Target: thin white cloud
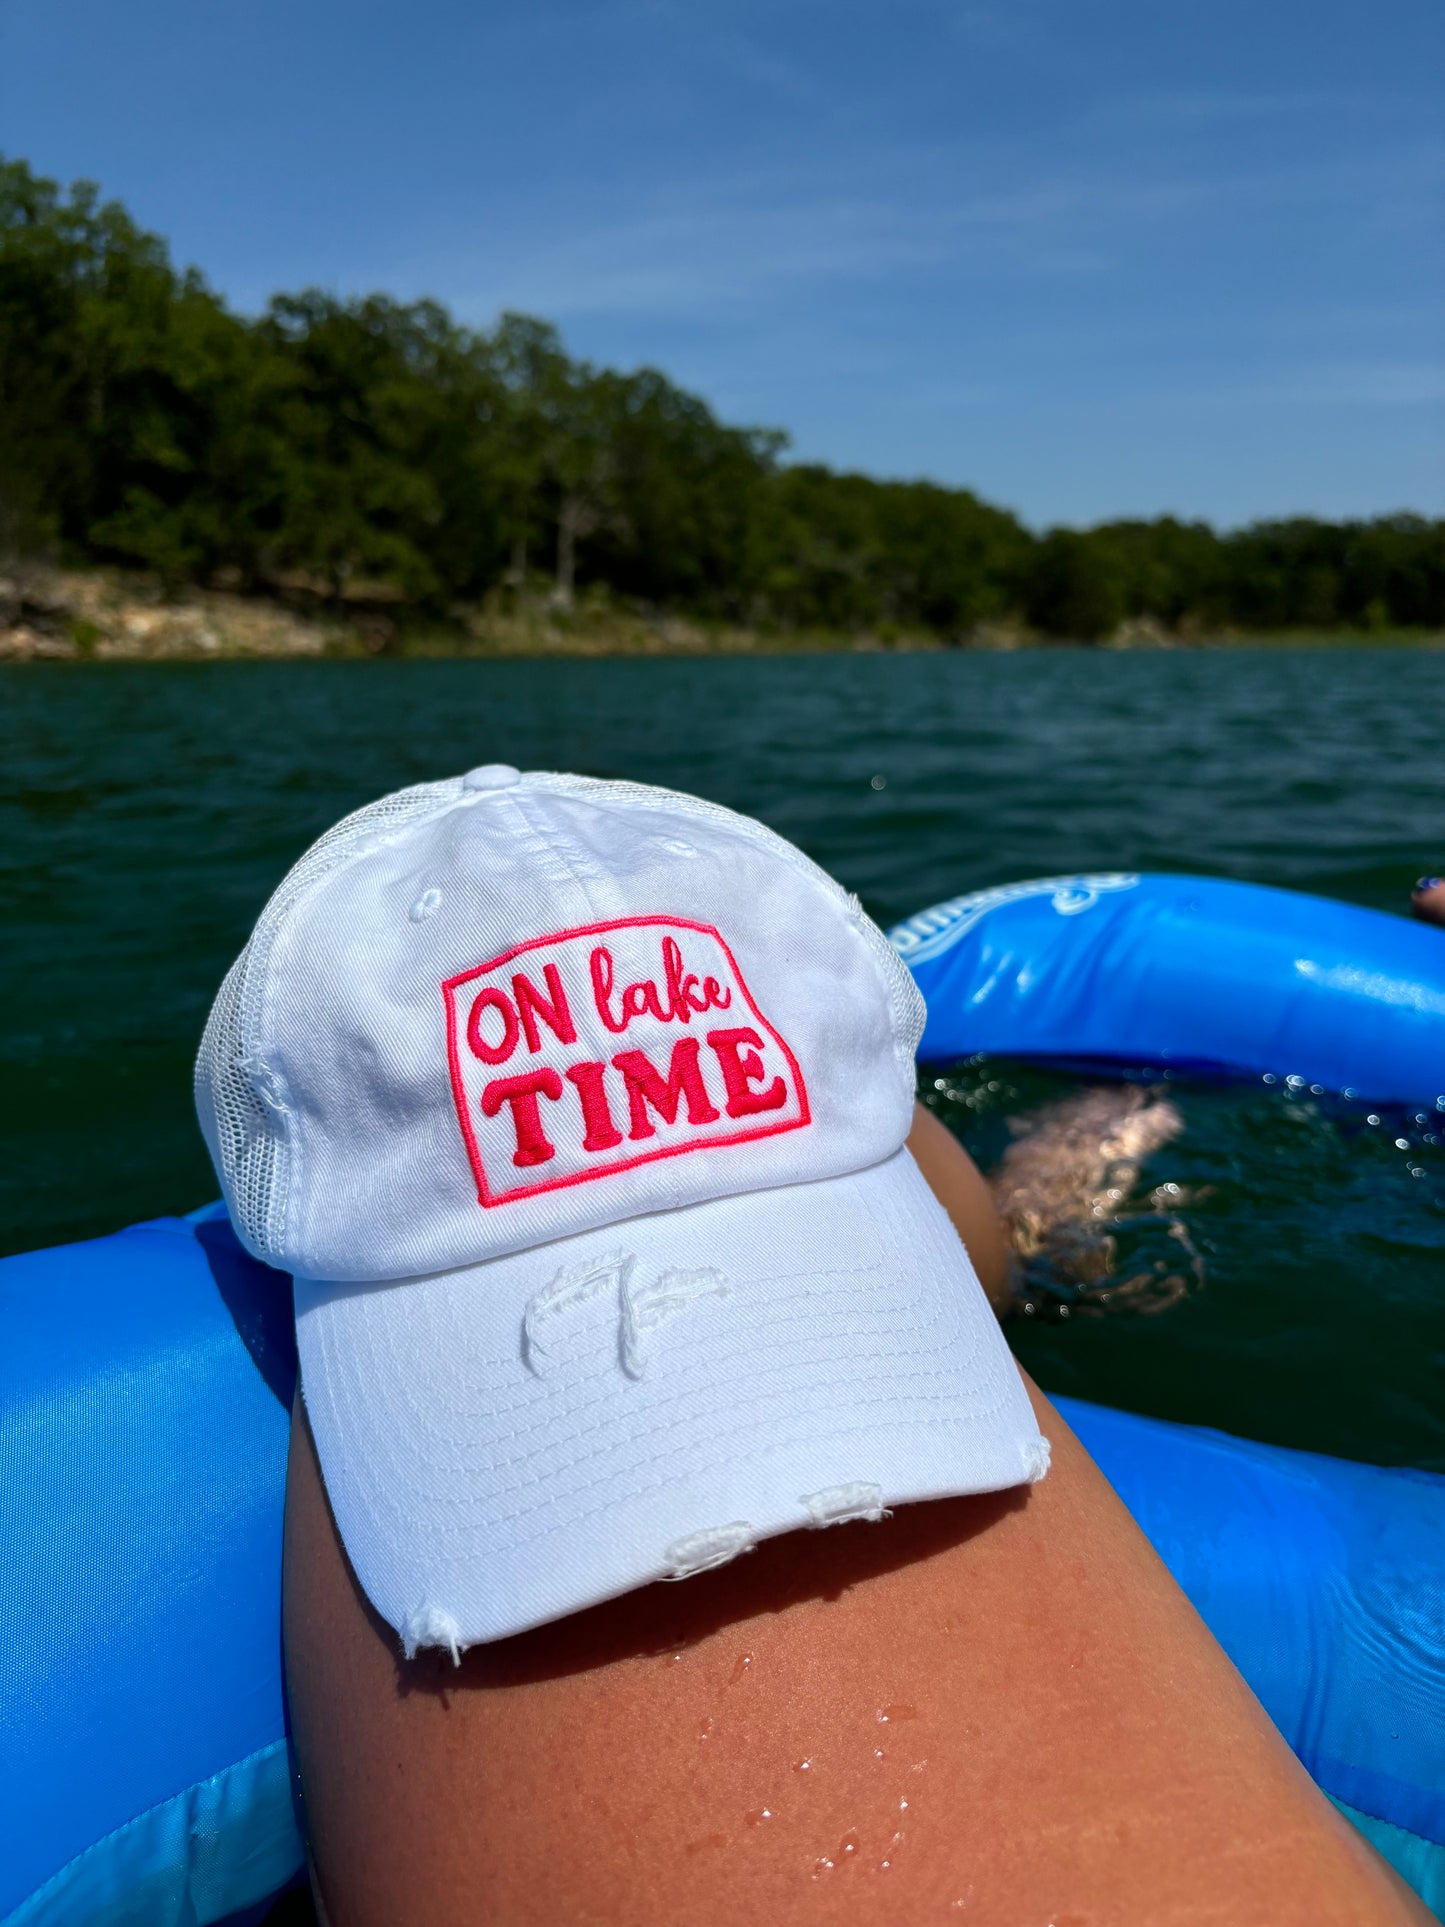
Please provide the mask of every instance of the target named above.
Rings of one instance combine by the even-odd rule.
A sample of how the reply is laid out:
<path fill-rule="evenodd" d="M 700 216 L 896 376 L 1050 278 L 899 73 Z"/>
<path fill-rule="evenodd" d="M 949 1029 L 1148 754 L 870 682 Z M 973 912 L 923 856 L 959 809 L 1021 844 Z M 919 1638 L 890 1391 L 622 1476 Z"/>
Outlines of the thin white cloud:
<path fill-rule="evenodd" d="M 1222 122 L 1265 121 L 1272 123 L 1303 115 L 1358 115 L 1363 111 L 1388 112 L 1397 107 L 1406 116 L 1415 111 L 1413 103 L 1376 94 L 1330 89 L 1303 89 L 1299 90 L 1162 89 L 1113 95 L 1090 110 L 1088 119 L 1118 127 L 1124 124 L 1211 125 Z"/>
<path fill-rule="evenodd" d="M 1294 372 L 1275 385 L 1263 384 L 1262 396 L 1282 402 L 1309 404 L 1359 404 L 1380 407 L 1426 407 L 1445 402 L 1445 362 L 1398 361 L 1327 362 Z"/>
<path fill-rule="evenodd" d="M 523 252 L 486 283 L 474 284 L 458 297 L 469 312 L 481 316 L 502 305 L 533 309 L 563 318 L 605 314 L 680 315 L 705 310 L 750 308 L 789 288 L 867 279 L 940 260 L 946 249 L 934 221 L 900 218 L 887 204 L 836 201 L 785 208 L 720 207 L 658 212 L 572 234 Z"/>
<path fill-rule="evenodd" d="M 1445 402 L 1445 361 L 1317 359 L 1306 363 L 1264 368 L 1243 376 L 1229 367 L 1201 369 L 1182 381 L 1176 372 L 1162 371 L 1157 378 L 1139 374 L 1127 396 L 1117 396 L 1108 404 L 1121 418 L 1158 419 L 1175 414 L 1186 417 L 1201 411 L 1259 413 L 1264 410 L 1327 409 L 1334 406 L 1429 411 Z M 1099 407 L 1099 397 L 1074 386 L 1068 393 L 1050 394 L 1050 406 L 1071 414 L 1085 416 Z"/>
<path fill-rule="evenodd" d="M 636 314 L 652 318 L 722 311 L 735 315 L 782 299 L 885 281 L 901 272 L 971 276 L 995 268 L 1051 280 L 1097 276 L 1136 258 L 1153 233 L 1177 231 L 1192 218 L 1238 209 L 1240 219 L 1256 223 L 1271 211 L 1287 220 L 1299 210 L 1350 210 L 1352 220 L 1428 221 L 1436 175 L 1445 171 L 1445 146 L 1421 143 L 1320 167 L 1144 170 L 1117 162 L 1019 178 L 1011 156 L 985 150 L 899 149 L 852 172 L 835 166 L 749 167 L 712 181 L 694 178 L 641 194 L 626 213 L 610 215 L 582 199 L 563 227 L 525 221 L 514 245 L 502 232 L 405 271 L 406 281 L 440 286 L 476 320 L 503 306 L 535 309 L 559 317 Z"/>

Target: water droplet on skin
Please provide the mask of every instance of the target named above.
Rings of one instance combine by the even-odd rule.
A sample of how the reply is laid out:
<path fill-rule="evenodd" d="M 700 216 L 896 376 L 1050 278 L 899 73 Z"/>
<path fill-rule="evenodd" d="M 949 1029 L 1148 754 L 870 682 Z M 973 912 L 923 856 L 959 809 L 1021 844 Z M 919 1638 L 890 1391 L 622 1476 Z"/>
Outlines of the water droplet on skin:
<path fill-rule="evenodd" d="M 873 1757 L 879 1761 L 883 1761 L 886 1757 L 884 1749 L 876 1747 L 873 1751 Z"/>
<path fill-rule="evenodd" d="M 850 1829 L 843 1839 L 835 1853 L 835 1861 L 843 1861 L 859 1852 L 860 1842 L 856 1829 Z"/>
<path fill-rule="evenodd" d="M 741 1682 L 753 1661 L 753 1654 L 745 1653 L 738 1658 L 727 1683 L 729 1687 L 735 1686 Z"/>
<path fill-rule="evenodd" d="M 687 1845 L 686 1852 L 690 1857 L 707 1850 L 725 1848 L 729 1843 L 728 1835 L 722 1833 L 710 1833 Z"/>
<path fill-rule="evenodd" d="M 769 1806 L 748 1812 L 745 1816 L 745 1824 L 750 1827 L 754 1827 L 774 1817 L 773 1811 Z"/>
<path fill-rule="evenodd" d="M 907 1811 L 909 1807 L 909 1801 L 905 1798 L 900 1798 L 899 1803 L 899 1811 Z"/>
<path fill-rule="evenodd" d="M 876 1716 L 878 1723 L 890 1723 L 916 1719 L 918 1715 L 916 1707 L 905 1703 L 895 1703 L 878 1709 Z"/>
<path fill-rule="evenodd" d="M 810 1771 L 813 1763 L 811 1758 L 805 1758 L 794 1764 L 793 1772 L 802 1773 Z"/>
<path fill-rule="evenodd" d="M 698 1730 L 698 1741 L 706 1741 L 710 1736 L 715 1722 L 709 1717 L 703 1720 Z"/>

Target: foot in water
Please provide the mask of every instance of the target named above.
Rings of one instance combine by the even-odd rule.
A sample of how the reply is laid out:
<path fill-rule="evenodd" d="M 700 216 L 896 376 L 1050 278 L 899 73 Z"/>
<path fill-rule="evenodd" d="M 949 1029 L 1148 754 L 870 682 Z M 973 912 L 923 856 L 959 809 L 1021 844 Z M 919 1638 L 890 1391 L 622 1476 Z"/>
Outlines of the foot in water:
<path fill-rule="evenodd" d="M 1144 1160 L 1182 1133 L 1184 1119 L 1164 1092 L 1125 1085 L 1088 1089 L 1012 1122 L 1016 1137 L 991 1179 L 996 1205 L 1020 1265 L 1014 1296 L 1027 1309 L 1032 1309 L 1029 1281 L 1044 1283 L 1053 1297 L 1067 1292 L 1079 1309 L 1161 1311 L 1187 1294 L 1191 1279 L 1162 1265 L 1121 1280 L 1115 1277 L 1117 1223 L 1141 1207 L 1135 1193 Z M 1165 1215 L 1169 1231 L 1187 1251 L 1193 1283 L 1201 1282 L 1201 1266 L 1182 1220 L 1166 1207 L 1182 1201 L 1176 1187 L 1160 1188 L 1143 1205 Z"/>
<path fill-rule="evenodd" d="M 1434 876 L 1424 876 L 1419 879 L 1413 889 L 1410 900 L 1412 913 L 1416 918 L 1445 927 L 1445 878 Z"/>

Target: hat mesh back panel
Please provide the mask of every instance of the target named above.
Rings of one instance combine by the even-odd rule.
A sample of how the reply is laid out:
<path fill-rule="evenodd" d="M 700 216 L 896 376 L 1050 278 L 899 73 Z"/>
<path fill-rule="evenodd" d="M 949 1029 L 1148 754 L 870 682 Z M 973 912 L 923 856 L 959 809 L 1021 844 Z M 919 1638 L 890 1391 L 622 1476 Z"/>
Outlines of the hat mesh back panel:
<path fill-rule="evenodd" d="M 286 1099 L 278 1068 L 267 1061 L 267 992 L 271 952 L 287 917 L 309 888 L 341 864 L 423 816 L 435 813 L 459 797 L 460 784 L 449 781 L 422 785 L 388 795 L 350 815 L 324 834 L 295 864 L 269 900 L 246 947 L 228 973 L 206 1025 L 195 1070 L 198 1111 L 222 1179 L 230 1213 L 239 1237 L 255 1255 L 283 1265 L 291 1160 Z"/>
<path fill-rule="evenodd" d="M 196 1068 L 197 1094 L 209 1087 L 210 1111 L 201 1105 L 203 1124 L 214 1122 L 216 1153 L 232 1218 L 248 1245 L 265 1250 L 264 1227 L 284 1144 L 280 1123 L 259 1097 L 248 1071 L 241 1022 L 242 990 L 251 952 L 250 945 L 228 972 L 207 1023 Z"/>

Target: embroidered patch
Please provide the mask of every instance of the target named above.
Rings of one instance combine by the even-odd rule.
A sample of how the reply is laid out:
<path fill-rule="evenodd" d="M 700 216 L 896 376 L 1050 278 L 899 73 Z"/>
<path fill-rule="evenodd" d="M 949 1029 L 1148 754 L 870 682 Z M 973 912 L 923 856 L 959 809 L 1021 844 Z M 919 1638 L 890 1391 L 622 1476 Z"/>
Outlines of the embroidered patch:
<path fill-rule="evenodd" d="M 802 1071 L 786 1042 L 759 1010 L 726 943 L 715 928 L 669 916 L 618 919 L 533 939 L 444 982 L 450 1073 L 456 1108 L 482 1205 L 487 1208 L 698 1149 L 742 1143 L 808 1125 L 810 1115 Z"/>

